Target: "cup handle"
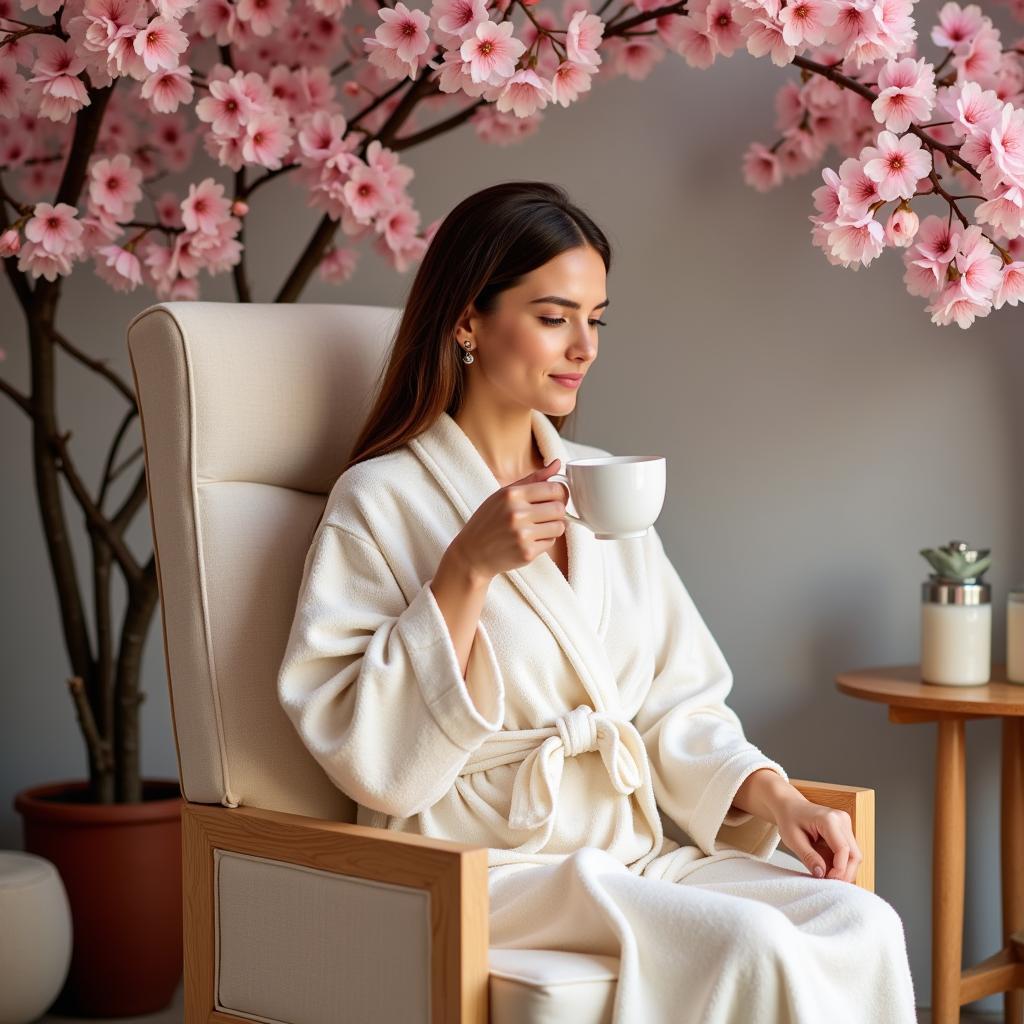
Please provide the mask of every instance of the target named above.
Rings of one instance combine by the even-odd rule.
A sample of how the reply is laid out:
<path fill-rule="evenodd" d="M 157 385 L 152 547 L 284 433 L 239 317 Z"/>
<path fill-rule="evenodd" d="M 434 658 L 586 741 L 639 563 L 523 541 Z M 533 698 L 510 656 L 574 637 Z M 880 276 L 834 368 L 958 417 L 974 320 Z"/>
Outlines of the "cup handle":
<path fill-rule="evenodd" d="M 571 492 L 567 478 L 564 473 L 556 473 L 547 478 L 548 481 L 554 481 L 563 484 L 566 490 L 568 502 L 572 500 Z M 567 505 L 565 514 L 580 523 L 586 525 L 584 520 L 579 516 L 569 511 Z"/>

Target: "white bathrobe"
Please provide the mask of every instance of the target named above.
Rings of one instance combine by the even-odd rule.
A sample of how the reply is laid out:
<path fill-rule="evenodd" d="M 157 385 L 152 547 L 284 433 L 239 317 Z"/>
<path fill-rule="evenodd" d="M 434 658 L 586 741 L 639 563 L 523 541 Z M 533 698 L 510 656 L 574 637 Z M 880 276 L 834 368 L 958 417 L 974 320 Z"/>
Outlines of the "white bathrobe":
<path fill-rule="evenodd" d="M 652 527 L 642 539 L 598 540 L 583 524 L 567 519 L 568 581 L 547 553 L 491 580 L 463 679 L 451 637 L 429 585 L 445 550 L 483 500 L 502 486 L 453 417 L 443 412 L 431 427 L 399 449 L 353 466 L 337 479 L 312 540 L 279 681 L 279 699 L 308 749 L 334 783 L 358 803 L 358 822 L 489 847 L 491 946 L 574 950 L 620 957 L 614 1013 L 616 1024 L 772 1024 L 789 1021 L 906 1024 L 917 1019 L 901 919 L 884 899 L 841 881 L 816 878 L 767 861 L 781 840 L 775 824 L 730 806 L 742 780 L 760 767 L 787 772 L 745 738 L 739 718 L 726 703 L 733 674 Z M 562 438 L 546 415 L 533 411 L 533 432 L 546 463 L 611 453 Z"/>

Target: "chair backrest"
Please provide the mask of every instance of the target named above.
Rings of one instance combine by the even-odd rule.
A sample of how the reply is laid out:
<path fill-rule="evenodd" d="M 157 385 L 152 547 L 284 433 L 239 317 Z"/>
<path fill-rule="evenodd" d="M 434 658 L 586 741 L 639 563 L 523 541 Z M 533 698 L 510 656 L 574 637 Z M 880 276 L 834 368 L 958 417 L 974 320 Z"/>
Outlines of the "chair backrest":
<path fill-rule="evenodd" d="M 308 545 L 368 409 L 402 311 L 381 305 L 161 302 L 137 314 L 127 328 L 127 341 L 141 419 L 149 506 L 159 586 L 166 665 L 182 791 L 186 801 L 237 806 L 243 804 L 338 820 L 354 821 L 355 808 L 307 752 L 276 698 L 276 677 L 289 632 Z"/>

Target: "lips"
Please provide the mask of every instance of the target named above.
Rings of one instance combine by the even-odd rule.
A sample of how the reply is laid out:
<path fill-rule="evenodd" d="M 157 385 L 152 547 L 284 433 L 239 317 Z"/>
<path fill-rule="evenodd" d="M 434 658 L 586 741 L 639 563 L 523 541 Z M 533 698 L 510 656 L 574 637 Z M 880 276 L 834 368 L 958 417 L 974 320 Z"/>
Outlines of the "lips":
<path fill-rule="evenodd" d="M 561 379 L 577 381 L 582 379 L 584 375 L 580 373 L 569 373 L 565 374 L 551 374 L 551 376 Z"/>

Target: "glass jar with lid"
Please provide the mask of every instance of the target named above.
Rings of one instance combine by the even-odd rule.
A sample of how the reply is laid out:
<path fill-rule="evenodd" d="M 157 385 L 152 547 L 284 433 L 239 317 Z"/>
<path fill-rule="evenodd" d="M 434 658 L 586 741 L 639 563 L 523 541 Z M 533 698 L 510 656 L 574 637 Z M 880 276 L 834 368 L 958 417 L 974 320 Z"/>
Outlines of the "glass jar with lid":
<path fill-rule="evenodd" d="M 989 682 L 991 675 L 991 585 L 980 578 L 990 564 L 989 549 L 976 549 L 962 541 L 951 541 L 947 546 L 921 551 L 936 570 L 922 586 L 921 631 L 921 678 L 923 682 L 946 685 L 979 685 Z"/>

